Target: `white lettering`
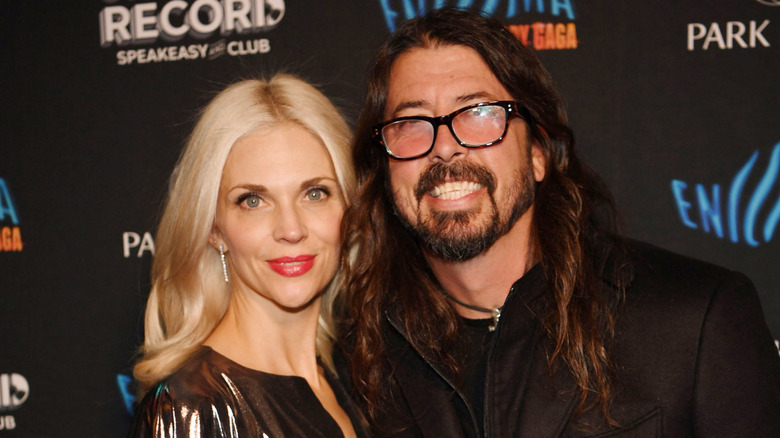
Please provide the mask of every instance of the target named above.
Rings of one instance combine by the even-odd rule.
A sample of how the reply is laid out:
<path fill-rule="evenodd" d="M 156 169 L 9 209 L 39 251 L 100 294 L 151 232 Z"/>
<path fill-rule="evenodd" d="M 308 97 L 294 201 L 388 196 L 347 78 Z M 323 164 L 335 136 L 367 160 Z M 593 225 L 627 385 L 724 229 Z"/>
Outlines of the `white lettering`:
<path fill-rule="evenodd" d="M 725 37 L 720 25 L 717 23 L 710 23 L 709 27 L 699 23 L 689 23 L 687 30 L 687 49 L 690 51 L 694 50 L 696 41 L 702 41 L 701 50 L 708 50 L 711 44 L 716 44 L 718 48 L 723 50 L 737 47 L 744 48 L 756 48 L 758 43 L 765 47 L 770 47 L 771 45 L 768 40 L 764 37 L 763 32 L 771 22 L 767 19 L 759 24 L 755 21 L 750 21 L 747 27 L 745 23 L 737 21 L 730 21 L 725 24 Z M 744 40 L 747 32 L 748 40 Z"/>
<path fill-rule="evenodd" d="M 123 252 L 124 258 L 130 258 L 130 248 L 133 248 L 139 245 L 140 241 L 140 235 L 134 232 L 124 232 L 122 236 L 123 242 Z"/>
<path fill-rule="evenodd" d="M 14 417 L 10 415 L 5 415 L 7 416 L 0 417 L 0 430 L 11 430 L 16 428 L 15 419 Z"/>
<path fill-rule="evenodd" d="M 101 47 L 107 47 L 113 44 L 124 45 L 132 43 L 141 44 L 161 38 L 167 41 L 176 41 L 188 33 L 197 38 L 205 38 L 220 28 L 220 34 L 224 36 L 234 33 L 246 33 L 271 29 L 281 21 L 285 14 L 285 0 L 196 0 L 190 4 L 184 0 L 169 0 L 158 10 L 158 2 L 137 3 L 131 8 L 123 6 L 107 6 L 99 13 L 100 35 Z"/>
<path fill-rule="evenodd" d="M 151 41 L 155 39 L 159 36 L 159 32 L 157 28 L 157 17 L 153 15 L 157 7 L 157 3 L 140 3 L 132 7 L 132 22 L 133 42 L 142 42 Z"/>
<path fill-rule="evenodd" d="M 197 51 L 200 55 L 201 58 L 205 58 L 207 54 L 208 48 L 208 44 L 201 44 L 203 45 L 198 45 L 194 46 Z"/>
<path fill-rule="evenodd" d="M 717 23 L 712 23 L 706 36 L 704 42 L 702 49 L 707 50 L 711 42 L 715 41 L 720 49 L 725 49 L 725 43 L 722 34 L 719 27 Z"/>
<path fill-rule="evenodd" d="M 742 38 L 742 35 L 744 35 L 746 29 L 743 23 L 736 21 L 731 21 L 727 23 L 726 40 L 727 38 L 727 46 L 729 49 L 733 48 L 733 42 L 736 41 L 739 46 L 743 48 L 747 48 L 747 45 Z"/>
<path fill-rule="evenodd" d="M 190 29 L 189 25 L 185 22 L 181 26 L 177 27 L 172 24 L 170 19 L 172 15 L 184 17 L 183 11 L 184 12 L 188 6 L 188 2 L 181 0 L 174 0 L 165 4 L 160 12 L 159 21 L 160 30 L 161 30 L 163 34 L 173 39 L 179 38 L 187 33 Z"/>
<path fill-rule="evenodd" d="M 232 56 L 238 56 L 252 54 L 262 54 L 270 52 L 270 41 L 267 39 L 256 39 L 258 40 L 236 41 L 231 41 L 227 46 L 228 53 Z"/>
<path fill-rule="evenodd" d="M 153 256 L 155 252 L 154 240 L 150 232 L 144 232 L 142 237 L 139 233 L 131 232 L 123 232 L 123 252 L 124 258 L 130 258 L 130 248 L 138 248 L 137 255 L 138 258 L 142 257 L 146 251 L 149 251 Z M 150 54 L 154 52 L 149 52 Z"/>
<path fill-rule="evenodd" d="M 169 59 L 168 54 L 170 47 L 166 48 L 157 48 L 156 51 L 156 58 L 160 61 L 168 61 Z"/>
<path fill-rule="evenodd" d="M 145 232 L 138 251 L 137 257 L 141 258 L 145 251 L 149 251 L 153 256 L 155 252 L 154 240 L 149 232 Z"/>
<path fill-rule="evenodd" d="M 136 50 L 130 50 L 126 52 L 127 54 L 127 58 L 128 64 L 132 64 L 138 57 L 138 51 Z"/>
<path fill-rule="evenodd" d="M 125 7 L 119 6 L 108 6 L 102 10 L 99 16 L 100 34 L 101 46 L 105 47 L 110 46 L 112 42 L 116 41 L 118 45 L 122 45 L 133 38 L 128 28 L 131 20 L 129 11 Z"/>
<path fill-rule="evenodd" d="M 163 62 L 171 62 L 185 60 L 205 59 L 209 57 L 213 58 L 223 53 L 227 46 L 227 52 L 232 56 L 237 56 L 268 53 L 271 49 L 269 40 L 264 38 L 255 40 L 233 41 L 225 44 L 224 40 L 216 42 L 212 45 L 206 44 L 193 44 L 186 46 L 173 46 L 154 48 L 144 48 L 118 51 L 116 56 L 118 65 L 130 65 L 134 63 L 141 64 Z M 123 251 L 125 258 L 129 257 L 129 250 L 139 245 L 142 239 L 141 235 L 126 231 L 123 235 Z"/>
<path fill-rule="evenodd" d="M 756 28 L 756 22 L 751 20 L 750 25 L 750 47 L 756 47 L 756 39 L 760 40 L 762 45 L 765 47 L 770 47 L 770 43 L 766 40 L 762 34 L 763 30 L 769 25 L 769 19 L 764 20 L 759 28 Z"/>
<path fill-rule="evenodd" d="M 0 410 L 15 409 L 25 402 L 29 395 L 29 386 L 27 381 L 22 375 L 14 373 L 8 374 L 0 374 Z"/>
<path fill-rule="evenodd" d="M 689 23 L 688 26 L 688 40 L 687 49 L 690 51 L 694 50 L 694 41 L 700 39 L 704 36 L 706 31 L 706 27 L 702 24 L 698 23 Z"/>
<path fill-rule="evenodd" d="M 217 29 L 221 26 L 223 18 L 223 10 L 220 3 L 216 0 L 196 0 L 189 9 L 187 16 L 187 21 L 195 33 L 199 36 L 204 37 Z M 206 23 L 201 22 L 201 10 L 205 9 L 208 11 L 205 15 L 210 22 Z"/>
<path fill-rule="evenodd" d="M 269 29 L 277 25 L 284 16 L 285 8 L 284 0 L 256 0 L 253 10 L 253 15 L 256 19 L 255 29 L 264 28 Z M 265 13 L 266 9 L 269 13 Z"/>
<path fill-rule="evenodd" d="M 190 52 L 188 47 L 186 46 L 182 46 L 177 49 L 178 51 L 178 55 L 176 59 L 177 61 L 179 60 L 186 59 L 184 60 L 194 59 L 194 58 L 190 56 Z"/>
<path fill-rule="evenodd" d="M 251 9 L 250 0 L 223 0 L 225 10 L 224 17 L 224 22 L 222 28 L 222 34 L 227 35 L 236 30 L 240 33 L 252 29 L 252 24 L 249 16 Z"/>

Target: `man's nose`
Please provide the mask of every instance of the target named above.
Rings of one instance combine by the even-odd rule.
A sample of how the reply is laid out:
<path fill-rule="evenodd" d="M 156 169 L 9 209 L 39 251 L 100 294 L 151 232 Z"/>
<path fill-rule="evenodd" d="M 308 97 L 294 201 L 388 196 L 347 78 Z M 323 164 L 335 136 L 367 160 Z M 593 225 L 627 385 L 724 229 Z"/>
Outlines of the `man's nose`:
<path fill-rule="evenodd" d="M 428 156 L 429 160 L 434 161 L 449 162 L 455 159 L 464 158 L 469 154 L 469 148 L 462 146 L 457 142 L 448 126 L 441 124 L 438 128 L 436 137 L 431 151 Z"/>

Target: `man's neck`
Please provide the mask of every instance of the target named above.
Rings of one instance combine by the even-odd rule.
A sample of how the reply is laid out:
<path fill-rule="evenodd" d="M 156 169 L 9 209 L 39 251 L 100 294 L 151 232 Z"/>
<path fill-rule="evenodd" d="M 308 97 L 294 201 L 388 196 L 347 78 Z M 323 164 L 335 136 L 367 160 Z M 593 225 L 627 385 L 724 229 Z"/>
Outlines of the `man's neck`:
<path fill-rule="evenodd" d="M 530 210 L 517 221 L 509 232 L 500 238 L 485 252 L 467 261 L 453 262 L 445 261 L 426 252 L 426 258 L 435 276 L 446 292 L 459 301 L 470 305 L 488 309 L 497 308 L 503 306 L 512 284 L 526 273 L 537 262 L 531 239 L 531 220 L 532 214 Z M 461 305 L 456 305 L 455 309 L 462 316 L 469 318 L 485 318 L 490 316 L 484 312 L 477 311 Z"/>

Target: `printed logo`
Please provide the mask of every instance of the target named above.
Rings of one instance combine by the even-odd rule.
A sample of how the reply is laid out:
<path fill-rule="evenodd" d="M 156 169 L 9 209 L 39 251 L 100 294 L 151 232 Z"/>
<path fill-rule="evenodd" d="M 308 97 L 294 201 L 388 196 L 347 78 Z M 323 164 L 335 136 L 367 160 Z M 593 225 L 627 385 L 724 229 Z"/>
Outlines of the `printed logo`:
<path fill-rule="evenodd" d="M 23 248 L 19 217 L 10 191 L 4 179 L 0 177 L 0 252 L 20 252 Z"/>
<path fill-rule="evenodd" d="M 124 1 L 127 5 L 116 4 L 104 7 L 99 14 L 100 43 L 103 48 L 118 47 L 123 49 L 116 52 L 117 65 L 126 65 L 204 59 L 213 60 L 223 55 L 238 56 L 269 53 L 271 48 L 268 38 L 250 39 L 226 39 L 231 37 L 255 34 L 273 29 L 285 15 L 285 0 L 197 0 L 190 2 L 182 0 L 171 0 L 166 2 L 151 2 L 139 3 Z M 162 41 L 170 44 L 162 47 L 134 47 L 156 45 Z M 116 0 L 104 0 L 105 3 L 116 3 Z M 216 37 L 220 39 L 210 42 L 205 41 Z"/>
<path fill-rule="evenodd" d="M 125 407 L 130 415 L 132 416 L 134 412 L 133 406 L 135 402 L 136 398 L 133 394 L 132 388 L 132 384 L 133 380 L 130 376 L 122 374 L 117 374 L 117 384 L 124 403 Z"/>
<path fill-rule="evenodd" d="M 757 246 L 761 243 L 767 243 L 772 239 L 780 218 L 780 196 L 767 205 L 767 201 L 774 188 L 775 194 L 780 166 L 780 142 L 773 149 L 766 168 L 751 193 L 745 194 L 746 185 L 759 157 L 759 150 L 755 151 L 744 166 L 734 176 L 728 191 L 727 199 L 722 194 L 720 184 L 715 184 L 709 189 L 702 184 L 695 184 L 695 195 L 687 192 L 688 184 L 680 180 L 672 180 L 671 187 L 682 222 L 685 226 L 695 229 L 700 228 L 707 233 L 714 232 L 717 237 L 724 238 L 724 227 L 728 226 L 728 238 L 735 243 L 742 241 L 751 246 Z M 695 212 L 694 202 L 698 207 L 698 216 Z"/>
<path fill-rule="evenodd" d="M 391 32 L 395 31 L 397 25 L 402 21 L 421 16 L 430 10 L 434 10 L 449 6 L 453 6 L 463 10 L 470 10 L 493 17 L 499 11 L 504 11 L 503 18 L 509 21 L 514 21 L 525 16 L 550 16 L 555 18 L 569 20 L 565 22 L 549 22 L 535 21 L 524 24 L 511 24 L 506 27 L 525 45 L 538 50 L 561 49 L 576 49 L 578 44 L 576 29 L 573 0 L 505 0 L 487 0 L 483 2 L 481 8 L 475 7 L 473 0 L 459 0 L 455 2 L 443 0 L 434 0 L 432 8 L 428 8 L 425 1 L 404 0 L 392 2 L 388 0 L 379 0 L 380 6 L 384 14 L 386 25 Z"/>
<path fill-rule="evenodd" d="M 29 395 L 29 386 L 27 381 L 22 375 L 15 373 L 5 373 L 0 375 L 0 413 L 4 413 L 16 410 L 26 401 Z M 0 415 L 0 430 L 11 430 L 16 428 L 16 421 L 13 415 Z"/>
<path fill-rule="evenodd" d="M 771 22 L 766 19 L 759 23 L 753 20 L 746 23 L 738 21 L 730 21 L 723 25 L 714 22 L 707 25 L 700 23 L 689 23 L 687 30 L 687 50 L 692 51 L 697 49 L 707 50 L 711 47 L 726 50 L 738 48 L 742 49 L 772 46 L 762 33 Z"/>
<path fill-rule="evenodd" d="M 137 232 L 127 232 L 123 232 L 122 237 L 123 254 L 124 258 L 129 258 L 132 252 L 136 253 L 136 257 L 141 258 L 147 251 L 153 256 L 155 253 L 155 245 L 151 232 L 144 232 L 142 235 Z"/>

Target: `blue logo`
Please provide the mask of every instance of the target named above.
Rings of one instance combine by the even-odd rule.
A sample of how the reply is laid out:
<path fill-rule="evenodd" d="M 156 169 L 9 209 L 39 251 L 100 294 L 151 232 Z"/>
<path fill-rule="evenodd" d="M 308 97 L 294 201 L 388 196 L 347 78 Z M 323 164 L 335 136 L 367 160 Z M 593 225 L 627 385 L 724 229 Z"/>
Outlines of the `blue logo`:
<path fill-rule="evenodd" d="M 136 399 L 132 391 L 132 383 L 133 381 L 131 377 L 123 374 L 117 374 L 117 383 L 124 402 L 126 408 L 128 412 L 132 417 L 133 413 L 133 405 Z"/>
<path fill-rule="evenodd" d="M 9 219 L 13 225 L 19 225 L 19 221 L 15 206 L 9 190 L 4 179 L 0 178 L 0 222 Z"/>
<path fill-rule="evenodd" d="M 378 0 L 383 11 L 388 29 L 392 32 L 396 29 L 396 21 L 401 13 L 406 20 L 424 15 L 429 9 L 430 2 L 430 10 L 434 10 L 449 6 L 464 10 L 471 10 L 491 17 L 502 3 L 506 5 L 506 18 L 512 18 L 521 13 L 528 13 L 549 14 L 556 17 L 564 15 L 568 20 L 575 20 L 575 15 L 572 0 L 486 0 L 479 2 L 472 0 L 459 0 L 455 1 L 439 0 L 428 1 L 424 0 Z M 481 8 L 477 5 L 475 3 L 482 3 Z"/>
<path fill-rule="evenodd" d="M 709 190 L 702 184 L 695 184 L 695 201 L 698 205 L 698 223 L 692 218 L 693 203 L 686 198 L 687 183 L 679 180 L 672 180 L 671 187 L 683 225 L 693 229 L 701 228 L 706 233 L 714 232 L 719 238 L 724 238 L 724 225 L 728 226 L 728 238 L 735 243 L 742 241 L 753 247 L 770 241 L 780 220 L 780 196 L 775 200 L 769 199 L 770 204 L 766 205 L 772 190 L 777 188 L 778 170 L 780 166 L 780 142 L 774 147 L 765 170 L 751 193 L 745 193 L 746 184 L 759 158 L 759 150 L 754 152 L 743 167 L 735 174 L 728 191 L 728 199 L 723 199 L 720 184 L 713 184 Z M 725 216 L 721 204 L 726 204 Z M 743 206 L 743 198 L 748 202 Z"/>
<path fill-rule="evenodd" d="M 0 177 L 0 252 L 18 252 L 22 251 L 24 245 L 22 240 L 19 216 L 10 190 L 4 179 Z M 2 223 L 10 221 L 11 226 Z"/>

